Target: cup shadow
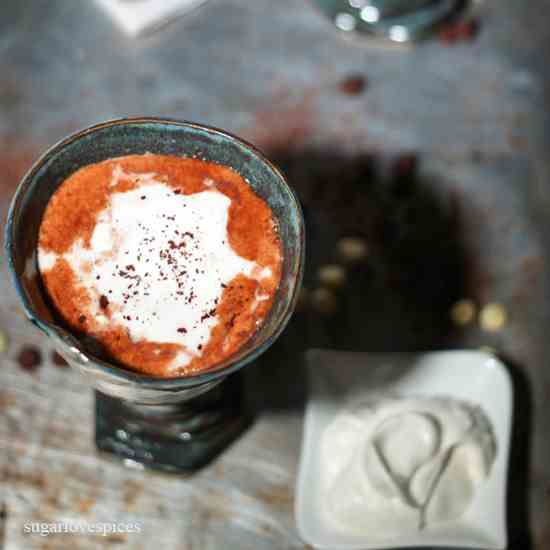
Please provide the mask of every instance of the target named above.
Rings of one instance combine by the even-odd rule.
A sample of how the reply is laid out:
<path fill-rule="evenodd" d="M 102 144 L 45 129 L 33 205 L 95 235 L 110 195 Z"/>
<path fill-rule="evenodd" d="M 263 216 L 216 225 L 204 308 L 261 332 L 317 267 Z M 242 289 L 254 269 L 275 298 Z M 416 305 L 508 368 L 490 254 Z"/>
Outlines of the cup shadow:
<path fill-rule="evenodd" d="M 513 550 L 532 550 L 534 546 L 529 527 L 529 474 L 532 439 L 533 403 L 531 386 L 521 366 L 506 356 L 499 357 L 507 366 L 512 379 L 513 391 L 513 412 L 511 442 L 507 483 L 507 507 L 508 549 Z"/>
<path fill-rule="evenodd" d="M 455 301 L 471 294 L 476 265 L 466 249 L 460 213 L 461 204 L 437 180 L 421 178 L 417 170 L 417 158 L 411 155 L 347 157 L 324 151 L 274 152 L 270 158 L 282 168 L 301 200 L 306 222 L 306 269 L 303 284 L 310 294 L 319 287 L 318 270 L 324 264 L 341 264 L 346 270 L 346 284 L 333 292 L 336 302 L 335 311 L 324 313 L 310 303 L 298 309 L 282 336 L 245 374 L 248 388 L 256 413 L 267 410 L 273 412 L 303 408 L 306 400 L 306 377 L 303 351 L 312 347 L 374 352 L 423 351 L 455 347 L 461 341 L 459 332 L 450 320 L 449 311 Z M 501 357 L 511 373 L 514 395 L 511 452 L 508 475 L 507 516 L 509 549 L 532 550 L 533 544 L 529 529 L 528 477 L 530 458 L 532 415 L 531 387 L 523 369 L 507 357 Z M 359 237 L 368 245 L 368 256 L 364 262 L 346 263 L 338 253 L 337 242 L 343 237 Z"/>
<path fill-rule="evenodd" d="M 298 308 L 283 335 L 258 361 L 257 366 L 246 373 L 258 407 L 273 410 L 302 408 L 306 393 L 303 351 L 312 347 L 375 352 L 415 351 L 448 348 L 454 340 L 455 330 L 449 316 L 449 310 L 455 301 L 465 296 L 467 284 L 467 255 L 461 239 L 462 235 L 457 201 L 444 192 L 438 181 L 421 176 L 417 168 L 417 158 L 413 155 L 369 155 L 345 156 L 326 151 L 274 152 L 269 156 L 283 171 L 300 198 L 306 222 L 306 264 L 304 286 L 309 297 L 305 306 Z M 341 288 L 330 289 L 329 302 L 319 300 L 325 293 L 319 280 L 319 269 L 326 264 L 339 264 L 346 270 L 346 282 Z M 338 242 L 345 237 L 359 238 L 367 246 L 367 257 L 362 261 L 346 261 L 339 250 Z"/>

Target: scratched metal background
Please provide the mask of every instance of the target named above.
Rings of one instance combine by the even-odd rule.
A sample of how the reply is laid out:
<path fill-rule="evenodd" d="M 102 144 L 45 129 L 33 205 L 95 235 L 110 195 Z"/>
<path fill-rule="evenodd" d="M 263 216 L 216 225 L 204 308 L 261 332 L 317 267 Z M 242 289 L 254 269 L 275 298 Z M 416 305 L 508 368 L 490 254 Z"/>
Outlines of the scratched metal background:
<path fill-rule="evenodd" d="M 367 157 L 384 166 L 400 151 L 420 151 L 420 187 L 429 213 L 440 212 L 412 240 L 415 260 L 385 253 L 384 239 L 368 268 L 352 271 L 335 316 L 322 317 L 310 311 L 298 313 L 281 340 L 260 364 L 245 373 L 259 414 L 252 428 L 213 464 L 188 480 L 132 471 L 97 457 L 92 444 L 92 394 L 76 373 L 61 370 L 50 363 L 47 343 L 24 321 L 2 263 L 1 274 L 0 328 L 11 338 L 8 352 L 0 357 L 0 548 L 10 550 L 74 548 L 266 549 L 303 548 L 294 526 L 293 503 L 305 390 L 300 350 L 309 345 L 378 350 L 490 345 L 509 362 L 516 384 L 516 415 L 509 500 L 511 549 L 550 549 L 550 344 L 546 333 L 550 327 L 550 211 L 548 90 L 549 76 L 545 54 L 550 46 L 549 1 L 486 0 L 481 32 L 475 41 L 446 47 L 436 41 L 405 51 L 346 41 L 304 0 L 215 0 L 149 37 L 137 40 L 124 37 L 88 0 L 21 0 L 0 6 L 0 214 L 2 221 L 18 178 L 42 149 L 67 133 L 100 120 L 125 115 L 155 114 L 195 120 L 227 128 L 257 143 L 283 165 L 304 201 L 310 231 L 307 286 L 315 286 L 315 266 L 334 259 L 334 241 L 340 234 L 355 230 L 364 204 L 365 216 L 399 217 L 401 210 L 387 196 L 385 177 L 361 171 Z M 492 336 L 472 326 L 458 332 L 445 325 L 447 302 L 461 295 L 505 304 L 511 319 L 501 332 Z M 96 521 L 143 521 L 141 535 L 29 537 L 21 529 L 26 521 L 53 521 L 68 518 Z M 40 345 L 46 361 L 35 373 L 22 372 L 14 359 L 23 344 Z M 342 93 L 337 83 L 355 72 L 368 77 L 368 88 L 356 97 Z M 368 180 L 355 204 L 345 202 L 357 180 Z M 407 285 L 409 270 L 417 279 Z M 452 248 L 453 258 L 441 260 Z"/>

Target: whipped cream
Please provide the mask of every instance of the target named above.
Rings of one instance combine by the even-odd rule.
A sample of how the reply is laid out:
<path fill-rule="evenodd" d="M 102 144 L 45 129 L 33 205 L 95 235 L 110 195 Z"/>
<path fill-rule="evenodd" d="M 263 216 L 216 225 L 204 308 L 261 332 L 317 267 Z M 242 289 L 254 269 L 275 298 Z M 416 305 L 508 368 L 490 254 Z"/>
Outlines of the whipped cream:
<path fill-rule="evenodd" d="M 271 271 L 238 255 L 228 243 L 227 224 L 231 200 L 213 186 L 202 192 L 189 195 L 180 194 L 153 173 L 143 174 L 125 174 L 117 164 L 113 171 L 111 185 L 115 187 L 121 178 L 131 177 L 138 185 L 132 190 L 112 193 L 107 207 L 98 214 L 89 247 L 80 239 L 66 253 L 59 255 L 43 249 L 38 249 L 38 263 L 41 272 L 51 269 L 60 257 L 66 260 L 74 272 L 79 285 L 90 299 L 87 314 L 92 316 L 98 325 L 106 328 L 114 324 L 124 327 L 133 341 L 145 340 L 154 342 L 179 344 L 183 349 L 170 367 L 177 368 L 184 366 L 201 354 L 209 339 L 211 331 L 218 322 L 216 308 L 226 286 L 239 274 L 259 280 L 271 275 Z"/>
<path fill-rule="evenodd" d="M 489 421 L 480 409 L 467 403 L 447 398 L 401 398 L 394 396 L 372 396 L 347 408 L 334 419 L 324 432 L 321 443 L 321 504 L 323 513 L 328 522 L 341 531 L 356 534 L 367 534 L 374 538 L 389 538 L 415 531 L 435 523 L 457 519 L 466 511 L 478 486 L 488 475 L 496 453 L 495 439 Z"/>

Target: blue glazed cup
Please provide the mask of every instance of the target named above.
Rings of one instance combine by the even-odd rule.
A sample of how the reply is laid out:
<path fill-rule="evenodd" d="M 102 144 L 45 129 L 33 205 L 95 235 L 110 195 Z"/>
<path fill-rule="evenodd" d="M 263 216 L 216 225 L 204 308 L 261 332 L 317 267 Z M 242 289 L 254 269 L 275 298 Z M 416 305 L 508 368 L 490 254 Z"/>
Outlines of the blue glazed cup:
<path fill-rule="evenodd" d="M 189 122 L 145 117 L 109 121 L 85 129 L 57 143 L 40 158 L 23 178 L 12 201 L 8 216 L 5 237 L 5 251 L 14 284 L 28 318 L 52 340 L 57 351 L 75 368 L 85 375 L 97 391 L 98 431 L 101 425 L 116 439 L 110 447 L 95 439 L 100 447 L 137 462 L 165 469 L 186 469 L 200 464 L 213 448 L 203 436 L 204 456 L 187 460 L 185 448 L 176 448 L 164 462 L 158 458 L 164 453 L 145 452 L 145 459 L 132 446 L 133 439 L 142 444 L 146 432 L 158 450 L 158 443 L 154 441 L 163 416 L 167 412 L 171 418 L 193 418 L 194 433 L 188 422 L 172 425 L 170 433 L 175 435 L 191 449 L 193 432 L 197 441 L 205 434 L 201 432 L 203 406 L 199 401 L 206 399 L 210 411 L 216 408 L 214 402 L 203 394 L 222 383 L 227 376 L 253 361 L 274 342 L 286 326 L 296 303 L 304 266 L 304 224 L 299 202 L 280 171 L 251 145 L 221 130 Z M 37 269 L 37 238 L 42 215 L 51 196 L 67 177 L 83 166 L 115 157 L 146 152 L 197 158 L 231 167 L 245 178 L 254 190 L 271 208 L 277 224 L 283 249 L 283 265 L 281 282 L 270 313 L 253 337 L 232 356 L 209 370 L 192 376 L 166 379 L 144 375 L 110 363 L 94 353 L 94 348 L 83 339 L 76 337 L 60 324 L 48 303 Z M 133 415 L 132 426 L 139 425 L 139 418 L 148 419 L 146 429 L 138 429 L 139 437 L 129 434 L 124 418 Z M 208 421 L 210 433 L 214 422 Z M 221 430 L 223 422 L 218 418 Z"/>

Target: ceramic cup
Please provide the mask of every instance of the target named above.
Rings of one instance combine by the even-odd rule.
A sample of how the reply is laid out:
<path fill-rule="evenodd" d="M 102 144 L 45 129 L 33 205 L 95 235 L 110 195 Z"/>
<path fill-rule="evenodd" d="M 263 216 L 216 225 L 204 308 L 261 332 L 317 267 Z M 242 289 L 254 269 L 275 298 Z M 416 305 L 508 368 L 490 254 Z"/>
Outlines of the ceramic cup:
<path fill-rule="evenodd" d="M 195 123 L 146 117 L 109 121 L 78 132 L 55 145 L 42 156 L 22 179 L 12 201 L 6 225 L 5 252 L 15 287 L 27 317 L 51 339 L 57 351 L 75 368 L 87 377 L 96 392 L 96 444 L 101 450 L 113 453 L 130 465 L 176 471 L 194 469 L 209 461 L 241 432 L 246 422 L 238 376 L 227 377 L 258 357 L 277 339 L 291 316 L 298 294 L 304 265 L 304 224 L 299 202 L 280 171 L 251 145 L 223 131 Z M 271 311 L 257 332 L 234 355 L 207 371 L 191 376 L 168 379 L 150 377 L 110 363 L 94 353 L 93 347 L 82 338 L 75 337 L 59 321 L 48 302 L 37 269 L 37 238 L 42 215 L 51 196 L 67 177 L 83 166 L 118 156 L 147 153 L 197 158 L 231 167 L 245 178 L 257 194 L 269 204 L 277 223 L 283 249 L 282 278 Z"/>

